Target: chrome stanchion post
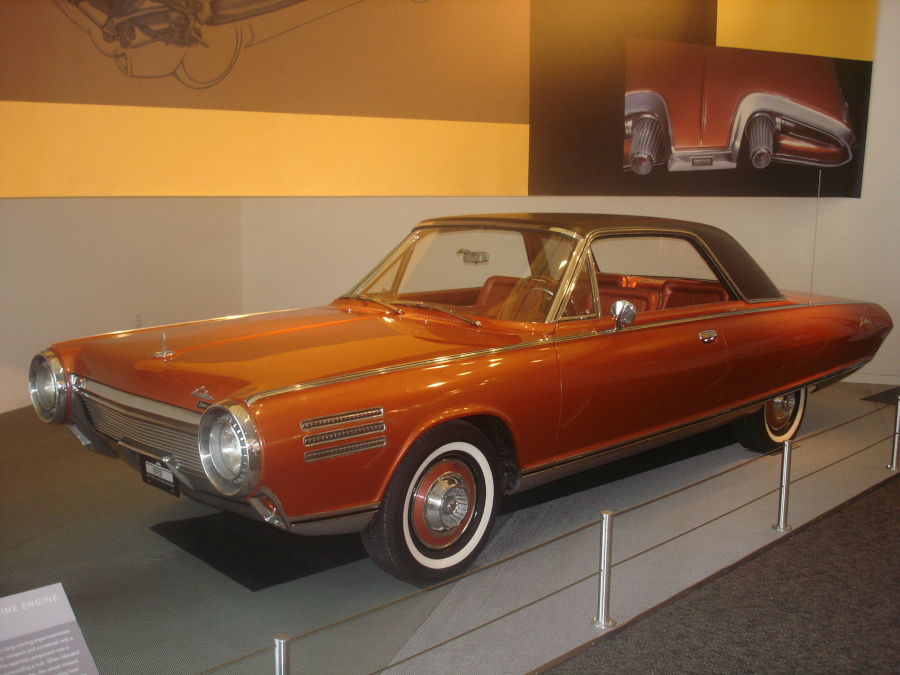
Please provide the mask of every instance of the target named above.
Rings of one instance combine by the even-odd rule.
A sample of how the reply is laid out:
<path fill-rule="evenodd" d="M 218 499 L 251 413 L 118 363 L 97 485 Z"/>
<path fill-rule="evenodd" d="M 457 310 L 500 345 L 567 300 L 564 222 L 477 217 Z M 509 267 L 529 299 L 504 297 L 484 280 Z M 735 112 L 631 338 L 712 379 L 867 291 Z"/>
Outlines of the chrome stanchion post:
<path fill-rule="evenodd" d="M 898 471 L 898 445 L 900 445 L 900 396 L 898 396 L 895 423 L 895 429 L 893 435 L 893 443 L 891 463 L 886 467 L 893 471 Z"/>
<path fill-rule="evenodd" d="M 290 636 L 286 634 L 277 634 L 274 636 L 275 646 L 275 675 L 290 675 L 290 645 L 289 647 Z"/>
<path fill-rule="evenodd" d="M 610 596 L 612 531 L 613 511 L 603 511 L 600 560 L 598 604 L 597 616 L 592 619 L 592 623 L 596 628 L 606 629 L 613 626 L 617 623 L 609 617 Z"/>
<path fill-rule="evenodd" d="M 781 487 L 778 523 L 772 526 L 775 529 L 782 532 L 786 532 L 792 530 L 791 526 L 787 524 L 788 500 L 789 496 L 790 474 L 792 440 L 785 440 L 783 449 Z"/>

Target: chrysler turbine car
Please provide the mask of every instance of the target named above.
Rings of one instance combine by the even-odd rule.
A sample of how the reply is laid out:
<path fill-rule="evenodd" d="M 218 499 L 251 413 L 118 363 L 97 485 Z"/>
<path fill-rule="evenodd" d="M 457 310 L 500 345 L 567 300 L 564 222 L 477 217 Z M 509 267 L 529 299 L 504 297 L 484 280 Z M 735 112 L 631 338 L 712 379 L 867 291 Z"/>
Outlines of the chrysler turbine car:
<path fill-rule="evenodd" d="M 129 462 L 150 484 L 303 536 L 359 532 L 373 561 L 400 579 L 424 585 L 456 575 L 471 565 L 488 540 L 502 497 L 721 425 L 732 424 L 741 443 L 755 451 L 771 451 L 798 432 L 810 391 L 850 374 L 870 361 L 893 327 L 890 316 L 877 304 L 781 291 L 733 237 L 714 227 L 676 220 L 617 215 L 515 214 L 450 217 L 424 221 L 360 283 L 328 305 L 119 332 L 57 343 L 32 359 L 29 390 L 36 413 L 47 423 L 65 423 L 87 448 Z"/>
<path fill-rule="evenodd" d="M 829 168 L 851 161 L 856 138 L 832 59 L 823 57 L 648 40 L 627 41 L 626 70 L 624 169 L 645 176 L 657 165 L 665 165 L 669 171 L 688 171 L 736 168 L 741 161 L 763 170 L 771 161 Z"/>

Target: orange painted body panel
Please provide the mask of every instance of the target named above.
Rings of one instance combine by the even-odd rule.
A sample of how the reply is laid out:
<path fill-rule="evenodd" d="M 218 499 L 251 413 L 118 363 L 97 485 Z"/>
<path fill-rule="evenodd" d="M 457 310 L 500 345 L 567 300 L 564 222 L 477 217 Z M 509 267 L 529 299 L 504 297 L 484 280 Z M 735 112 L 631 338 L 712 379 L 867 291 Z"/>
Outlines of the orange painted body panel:
<path fill-rule="evenodd" d="M 349 303 L 338 302 L 329 307 L 254 315 L 124 332 L 58 344 L 55 348 L 72 370 L 89 379 L 101 381 L 114 388 L 195 411 L 197 400 L 189 395 L 197 386 L 206 386 L 214 401 L 229 397 L 241 399 L 293 384 L 456 354 L 462 351 L 508 346 L 532 338 L 533 331 L 517 333 L 483 332 L 474 335 L 459 325 L 437 332 L 420 321 L 396 321 L 380 312 L 357 306 L 348 313 Z M 173 357 L 165 360 L 152 356 L 160 350 L 162 332 Z"/>
<path fill-rule="evenodd" d="M 476 415 L 494 415 L 505 421 L 512 430 L 521 468 L 539 465 L 551 459 L 556 437 L 559 403 L 559 379 L 554 346 L 548 342 L 537 342 L 521 349 L 362 378 L 349 383 L 330 384 L 307 391 L 291 392 L 261 401 L 253 406 L 257 421 L 269 441 L 267 445 L 261 482 L 277 494 L 289 516 L 303 516 L 377 503 L 405 450 L 426 430 L 444 421 Z M 301 420 L 347 411 L 364 409 L 383 406 L 387 443 L 383 448 L 322 461 L 305 463 L 300 427 Z M 529 386 L 521 386 L 524 373 Z"/>
<path fill-rule="evenodd" d="M 654 433 L 702 415 L 722 400 L 726 363 L 725 344 L 721 339 L 705 345 L 698 337 L 699 331 L 717 329 L 717 319 L 706 317 L 683 323 L 648 326 L 661 320 L 683 317 L 688 313 L 679 309 L 641 313 L 628 330 L 610 333 L 614 322 L 610 317 L 560 326 L 559 335 L 578 335 L 587 331 L 586 337 L 558 342 L 563 397 L 560 428 L 560 442 L 555 455 L 558 460 L 592 451 L 599 447 L 621 444 L 631 438 Z"/>

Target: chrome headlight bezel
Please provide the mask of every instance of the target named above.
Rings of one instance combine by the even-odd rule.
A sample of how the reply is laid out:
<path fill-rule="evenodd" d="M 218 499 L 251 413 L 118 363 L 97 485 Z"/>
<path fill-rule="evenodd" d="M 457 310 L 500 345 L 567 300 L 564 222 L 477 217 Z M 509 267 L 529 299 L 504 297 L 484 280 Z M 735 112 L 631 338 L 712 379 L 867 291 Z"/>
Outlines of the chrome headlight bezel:
<path fill-rule="evenodd" d="M 56 354 L 49 350 L 36 355 L 32 360 L 29 369 L 29 388 L 32 405 L 40 419 L 48 423 L 59 424 L 66 418 L 69 407 L 69 386 L 66 376 L 66 372 Z"/>
<path fill-rule="evenodd" d="M 207 476 L 215 488 L 224 495 L 232 497 L 240 497 L 248 495 L 254 490 L 259 480 L 261 465 L 261 444 L 256 427 L 248 411 L 241 405 L 233 401 L 226 401 L 206 409 L 201 418 L 198 433 L 199 452 L 202 465 Z M 241 454 L 240 463 L 236 465 L 226 454 L 219 439 L 222 434 L 231 435 L 238 443 Z"/>

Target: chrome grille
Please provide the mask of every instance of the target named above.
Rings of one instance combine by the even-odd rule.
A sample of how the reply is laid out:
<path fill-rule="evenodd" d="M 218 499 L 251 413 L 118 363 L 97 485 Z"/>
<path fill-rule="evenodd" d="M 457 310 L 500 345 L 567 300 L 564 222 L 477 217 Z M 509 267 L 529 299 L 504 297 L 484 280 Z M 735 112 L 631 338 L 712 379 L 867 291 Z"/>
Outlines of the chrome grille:
<path fill-rule="evenodd" d="M 199 455 L 197 431 L 201 415 L 128 394 L 91 382 L 84 382 L 80 388 L 79 394 L 93 428 L 100 434 L 125 446 L 159 458 L 173 455 L 183 471 L 205 477 Z"/>
<path fill-rule="evenodd" d="M 301 421 L 301 430 L 305 432 L 321 428 L 382 417 L 384 412 L 382 407 L 369 408 L 371 409 L 348 412 L 305 420 Z"/>
<path fill-rule="evenodd" d="M 304 446 L 309 447 L 338 441 L 356 437 L 385 431 L 386 427 L 385 422 L 378 422 L 369 424 L 350 427 L 332 431 L 309 435 L 303 438 Z"/>

